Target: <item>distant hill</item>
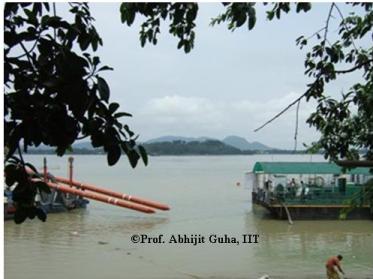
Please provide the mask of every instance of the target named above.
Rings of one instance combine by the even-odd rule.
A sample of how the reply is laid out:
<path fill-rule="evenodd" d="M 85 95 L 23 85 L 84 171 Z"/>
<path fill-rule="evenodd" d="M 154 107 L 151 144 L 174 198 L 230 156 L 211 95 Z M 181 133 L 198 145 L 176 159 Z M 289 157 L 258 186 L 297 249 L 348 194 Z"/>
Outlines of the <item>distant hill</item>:
<path fill-rule="evenodd" d="M 236 136 L 228 136 L 221 141 L 219 140 L 207 137 L 193 137 L 171 136 L 165 136 L 161 137 L 155 138 L 142 143 L 150 155 L 217 155 L 250 154 L 263 154 L 267 153 L 280 154 L 292 153 L 292 151 L 274 149 L 259 142 L 249 142 L 244 138 Z M 89 141 L 74 143 L 72 153 L 75 154 L 103 154 L 104 152 L 102 148 L 93 148 Z M 55 154 L 55 148 L 43 145 L 42 145 L 37 148 L 29 148 L 29 154 Z"/>
<path fill-rule="evenodd" d="M 255 141 L 251 143 L 244 138 L 232 135 L 224 138 L 221 142 L 230 146 L 237 148 L 242 151 L 247 150 L 252 150 L 265 151 L 274 149 L 259 142 Z M 202 142 L 210 140 L 214 140 L 218 141 L 218 139 L 207 137 L 193 137 L 173 136 L 164 136 L 152 139 L 145 142 L 146 144 L 167 142 L 182 141 L 187 143 L 192 142 Z"/>
<path fill-rule="evenodd" d="M 267 146 L 259 142 L 255 142 L 257 141 L 251 143 L 249 142 L 244 138 L 236 136 L 229 136 L 225 138 L 224 137 L 223 142 L 226 144 L 232 146 L 241 150 L 262 150 L 260 151 L 268 150 L 272 150 L 273 148 Z"/>
<path fill-rule="evenodd" d="M 172 136 L 163 136 L 157 138 L 151 139 L 145 142 L 147 144 L 153 143 L 170 142 L 178 141 L 189 142 L 198 141 L 196 142 L 201 142 L 209 140 L 217 140 L 212 138 L 206 137 L 200 137 L 196 138 L 192 137 Z"/>
<path fill-rule="evenodd" d="M 224 143 L 237 148 L 241 150 L 267 150 L 274 149 L 261 143 L 256 141 L 252 142 L 249 142 L 244 138 L 236 136 L 230 136 L 223 139 L 223 141 Z"/>
<path fill-rule="evenodd" d="M 156 142 L 143 144 L 149 155 L 231 155 L 248 154 L 252 154 L 249 150 L 244 152 L 234 147 L 227 145 L 221 141 L 215 140 L 193 141 L 186 142 L 186 141 L 177 140 L 170 142 Z"/>

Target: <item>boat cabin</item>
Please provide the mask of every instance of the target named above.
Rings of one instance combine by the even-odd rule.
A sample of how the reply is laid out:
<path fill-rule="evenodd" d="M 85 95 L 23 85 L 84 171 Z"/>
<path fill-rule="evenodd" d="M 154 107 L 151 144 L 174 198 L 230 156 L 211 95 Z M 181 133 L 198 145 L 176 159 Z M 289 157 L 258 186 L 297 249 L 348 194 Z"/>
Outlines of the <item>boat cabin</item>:
<path fill-rule="evenodd" d="M 252 191 L 253 201 L 269 203 L 279 200 L 291 204 L 337 204 L 348 198 L 361 189 L 362 185 L 369 179 L 373 177 L 368 168 L 356 168 L 349 170 L 345 170 L 334 163 L 322 162 L 257 162 L 254 166 L 252 173 L 249 174 L 249 179 L 252 186 Z"/>

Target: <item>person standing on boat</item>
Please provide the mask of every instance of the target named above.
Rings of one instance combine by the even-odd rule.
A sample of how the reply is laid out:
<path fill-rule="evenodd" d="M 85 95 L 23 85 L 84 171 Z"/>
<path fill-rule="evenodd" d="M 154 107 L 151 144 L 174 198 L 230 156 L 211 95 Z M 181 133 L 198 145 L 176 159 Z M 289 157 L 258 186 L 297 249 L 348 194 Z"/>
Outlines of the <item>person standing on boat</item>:
<path fill-rule="evenodd" d="M 297 185 L 295 179 L 296 178 L 292 178 L 290 182 L 288 183 L 288 187 L 287 189 L 289 193 L 292 198 L 296 196 Z"/>
<path fill-rule="evenodd" d="M 327 279 L 340 279 L 340 277 L 338 273 L 338 271 L 342 273 L 343 274 L 345 274 L 341 267 L 340 262 L 340 261 L 344 258 L 340 255 L 336 256 L 329 257 L 326 263 L 327 277 Z"/>

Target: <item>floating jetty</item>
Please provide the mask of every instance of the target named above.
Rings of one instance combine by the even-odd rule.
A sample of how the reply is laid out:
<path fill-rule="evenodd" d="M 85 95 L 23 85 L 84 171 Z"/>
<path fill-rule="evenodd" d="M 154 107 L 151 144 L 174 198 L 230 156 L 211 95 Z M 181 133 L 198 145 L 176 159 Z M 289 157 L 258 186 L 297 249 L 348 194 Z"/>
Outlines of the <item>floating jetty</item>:
<path fill-rule="evenodd" d="M 69 163 L 69 178 L 54 176 L 48 173 L 46 159 L 44 161 L 43 173 L 39 174 L 39 178 L 33 178 L 34 181 L 41 180 L 45 182 L 51 189 L 51 193 L 47 193 L 41 192 L 37 194 L 35 202 L 40 207 L 48 213 L 62 212 L 78 208 L 85 208 L 90 199 L 116 206 L 148 214 L 154 213 L 158 210 L 170 210 L 169 206 L 165 204 L 123 193 L 117 192 L 91 184 L 79 182 L 73 179 L 73 159 L 71 156 L 68 161 Z M 11 219 L 15 213 L 15 208 L 11 198 L 11 192 L 9 191 L 5 193 L 4 208 L 4 215 L 5 219 Z M 35 175 L 36 173 L 30 169 L 26 171 L 31 175 Z"/>
<path fill-rule="evenodd" d="M 364 191 L 364 183 L 373 178 L 373 175 L 369 172 L 369 168 L 364 168 L 360 167 L 349 170 L 345 170 L 334 163 L 320 162 L 257 162 L 254 166 L 252 172 L 248 173 L 248 180 L 252 187 L 252 202 L 268 210 L 274 218 L 283 219 L 288 219 L 291 224 L 293 219 L 309 219 L 313 220 L 322 219 L 336 219 L 340 218 L 342 210 L 351 208 L 350 204 L 351 200 L 355 200 L 359 206 L 350 210 L 346 217 L 349 219 L 373 219 L 373 206 L 369 200 L 365 199 L 362 194 Z"/>

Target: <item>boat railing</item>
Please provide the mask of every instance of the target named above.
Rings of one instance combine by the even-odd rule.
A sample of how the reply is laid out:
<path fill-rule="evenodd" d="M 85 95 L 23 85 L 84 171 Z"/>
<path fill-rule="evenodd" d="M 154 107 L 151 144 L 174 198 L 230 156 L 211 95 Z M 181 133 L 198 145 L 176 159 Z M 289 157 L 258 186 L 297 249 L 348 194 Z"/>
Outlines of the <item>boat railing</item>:
<path fill-rule="evenodd" d="M 364 189 L 364 186 L 354 184 L 356 185 L 348 185 L 343 192 L 337 187 L 317 187 L 309 185 L 301 188 L 288 188 L 282 187 L 276 188 L 274 192 L 267 193 L 267 197 L 274 203 L 281 201 L 287 204 L 298 204 L 327 205 L 348 204 L 351 199 L 357 199 L 360 204 L 368 204 L 368 200 L 365 199 L 361 194 Z"/>

